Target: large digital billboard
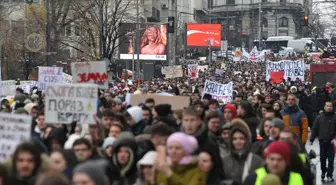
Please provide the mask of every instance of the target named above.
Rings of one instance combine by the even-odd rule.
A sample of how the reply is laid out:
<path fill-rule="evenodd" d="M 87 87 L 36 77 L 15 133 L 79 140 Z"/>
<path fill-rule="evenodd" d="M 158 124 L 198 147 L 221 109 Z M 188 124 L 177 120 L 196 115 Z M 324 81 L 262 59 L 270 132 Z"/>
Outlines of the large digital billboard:
<path fill-rule="evenodd" d="M 209 46 L 209 42 L 210 40 L 211 47 L 218 48 L 222 47 L 221 46 L 221 28 L 222 28 L 221 24 L 198 24 L 188 23 L 187 26 L 187 39 L 186 37 L 188 47 L 207 47 Z"/>
<path fill-rule="evenodd" d="M 138 59 L 137 58 L 136 48 L 140 47 L 139 54 L 139 60 L 167 60 L 167 25 L 158 25 L 140 24 L 140 43 L 136 41 L 135 36 L 136 38 L 136 24 L 132 23 L 123 23 L 121 25 L 120 32 L 121 36 L 119 40 L 119 49 L 120 59 L 130 60 L 133 59 L 133 54 L 135 52 L 134 59 Z"/>

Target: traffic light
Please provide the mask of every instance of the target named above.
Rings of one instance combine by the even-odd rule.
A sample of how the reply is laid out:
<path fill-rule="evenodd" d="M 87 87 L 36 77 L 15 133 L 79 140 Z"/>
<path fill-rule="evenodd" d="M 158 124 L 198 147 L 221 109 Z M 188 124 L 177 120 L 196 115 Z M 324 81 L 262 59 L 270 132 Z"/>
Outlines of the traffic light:
<path fill-rule="evenodd" d="M 168 17 L 168 33 L 174 33 L 175 18 L 176 17 Z"/>
<path fill-rule="evenodd" d="M 308 26 L 308 16 L 306 14 L 304 17 L 304 26 Z"/>

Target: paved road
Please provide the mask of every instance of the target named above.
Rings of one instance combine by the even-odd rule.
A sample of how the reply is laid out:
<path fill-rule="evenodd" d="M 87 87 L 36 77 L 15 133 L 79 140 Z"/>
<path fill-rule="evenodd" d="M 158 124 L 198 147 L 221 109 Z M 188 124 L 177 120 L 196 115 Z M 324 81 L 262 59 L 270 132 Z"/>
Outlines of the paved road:
<path fill-rule="evenodd" d="M 314 145 L 306 144 L 306 148 L 308 152 L 312 149 L 313 150 L 316 152 L 317 156 L 317 158 L 312 160 L 312 163 L 316 164 L 316 185 L 336 185 L 336 182 L 331 182 L 327 183 L 327 182 L 322 183 L 321 181 L 321 177 L 320 162 L 319 149 L 319 145 L 317 139 L 316 139 L 314 143 L 312 144 Z M 336 171 L 334 171 L 334 180 L 336 177 Z M 335 166 L 336 168 L 336 165 Z"/>

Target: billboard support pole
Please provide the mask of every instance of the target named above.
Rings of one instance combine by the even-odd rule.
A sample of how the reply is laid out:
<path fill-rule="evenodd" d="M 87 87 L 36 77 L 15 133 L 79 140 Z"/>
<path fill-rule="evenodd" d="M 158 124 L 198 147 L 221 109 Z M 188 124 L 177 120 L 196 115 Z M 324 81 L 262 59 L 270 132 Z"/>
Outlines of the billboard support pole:
<path fill-rule="evenodd" d="M 132 36 L 132 49 L 133 47 L 132 56 L 132 73 L 133 71 L 132 79 L 135 80 L 135 71 L 134 66 L 135 68 L 134 64 L 135 66 L 135 57 L 134 59 L 135 52 L 135 48 L 136 44 L 135 43 L 135 38 L 133 33 Z M 127 71 L 126 72 L 127 74 Z"/>
<path fill-rule="evenodd" d="M 137 67 L 137 72 L 136 76 L 140 78 L 140 62 L 139 57 L 140 59 L 139 55 L 141 47 L 140 49 L 141 42 L 140 41 L 140 37 L 139 30 L 140 32 L 139 19 L 139 0 L 136 0 L 137 8 L 136 13 L 137 11 L 136 20 L 137 24 L 136 25 L 136 33 L 137 49 L 137 63 L 136 61 Z"/>

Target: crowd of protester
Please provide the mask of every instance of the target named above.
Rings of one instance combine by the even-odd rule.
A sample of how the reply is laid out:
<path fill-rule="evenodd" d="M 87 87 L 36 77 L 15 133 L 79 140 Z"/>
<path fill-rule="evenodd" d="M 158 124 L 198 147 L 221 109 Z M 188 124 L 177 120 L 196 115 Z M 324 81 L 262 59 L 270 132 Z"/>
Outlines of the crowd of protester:
<path fill-rule="evenodd" d="M 336 97 L 332 84 L 328 83 L 325 87 L 313 87 L 308 83 L 298 80 L 276 84 L 265 83 L 265 63 L 228 63 L 224 65 L 225 72 L 221 75 L 214 75 L 214 69 L 219 68 L 221 64 L 214 65 L 200 74 L 198 79 L 179 78 L 175 79 L 157 79 L 139 84 L 130 82 L 114 83 L 109 90 L 100 91 L 95 124 L 74 124 L 68 125 L 45 123 L 45 95 L 35 89 L 29 94 L 18 89 L 13 102 L 3 97 L 1 104 L 1 112 L 32 115 L 33 119 L 31 133 L 31 141 L 21 143 L 12 155 L 0 167 L 0 184 L 7 185 L 180 185 L 313 185 L 315 177 L 311 169 L 310 158 L 305 148 L 305 144 L 319 138 L 321 150 L 329 151 L 335 131 L 334 101 Z M 129 105 L 126 99 L 126 93 L 141 94 L 166 93 L 190 97 L 190 106 L 182 110 L 173 110 L 167 95 L 167 104 L 156 104 L 154 97 L 146 99 L 139 105 Z M 234 81 L 233 101 L 225 104 L 207 94 L 202 94 L 204 80 L 209 78 L 224 83 Z M 322 178 L 333 182 L 333 156 L 321 154 Z M 313 132 L 308 139 L 309 126 Z M 326 165 L 327 158 L 329 163 L 328 169 Z"/>

